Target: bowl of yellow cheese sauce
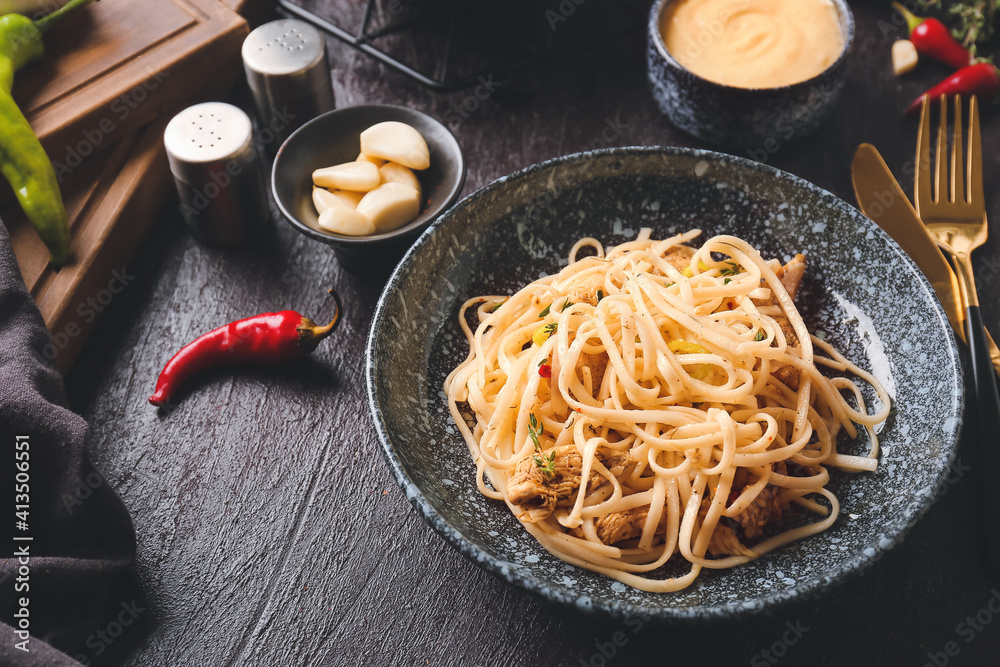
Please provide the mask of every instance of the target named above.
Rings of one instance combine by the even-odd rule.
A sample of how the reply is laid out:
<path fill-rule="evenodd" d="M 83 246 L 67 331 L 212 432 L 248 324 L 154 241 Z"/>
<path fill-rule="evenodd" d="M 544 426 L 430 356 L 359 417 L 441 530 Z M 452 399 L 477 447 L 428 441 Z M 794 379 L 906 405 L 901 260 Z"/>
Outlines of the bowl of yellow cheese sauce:
<path fill-rule="evenodd" d="M 853 16 L 844 0 L 659 0 L 654 5 L 649 19 L 647 61 L 651 90 L 660 108 L 677 127 L 709 143 L 725 146 L 763 147 L 772 152 L 781 144 L 816 130 L 832 113 L 846 77 L 848 55 L 854 35 Z"/>

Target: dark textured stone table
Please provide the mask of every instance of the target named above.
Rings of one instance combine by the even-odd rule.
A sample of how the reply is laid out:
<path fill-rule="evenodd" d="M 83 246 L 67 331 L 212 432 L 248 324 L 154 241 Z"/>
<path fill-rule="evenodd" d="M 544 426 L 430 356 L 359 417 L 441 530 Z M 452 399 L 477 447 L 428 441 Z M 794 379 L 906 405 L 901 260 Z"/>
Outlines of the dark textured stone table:
<path fill-rule="evenodd" d="M 390 474 L 370 422 L 363 380 L 364 344 L 381 282 L 344 273 L 328 248 L 298 234 L 277 217 L 261 237 L 242 248 L 220 249 L 200 245 L 184 230 L 175 199 L 170 199 L 127 273 L 135 276 L 109 306 L 68 379 L 72 404 L 91 424 L 90 454 L 131 511 L 138 539 L 137 570 L 147 594 L 152 631 L 136 648 L 129 665 L 625 665 L 638 664 L 994 665 L 1000 649 L 1000 578 L 985 568 L 979 549 L 974 447 L 967 437 L 946 492 L 903 542 L 867 572 L 816 601 L 780 608 L 771 616 L 712 626 L 682 627 L 612 621 L 550 604 L 505 584 L 461 557 L 412 510 Z M 646 88 L 642 33 L 558 60 L 501 81 L 496 90 L 471 103 L 471 91 L 437 94 L 331 40 L 330 59 L 338 105 L 379 102 L 409 105 L 449 122 L 469 157 L 466 193 L 527 164 L 602 144 L 700 145 L 660 117 Z M 904 80 L 892 77 L 888 46 L 903 33 L 891 24 L 885 3 L 856 3 L 858 31 L 848 83 L 835 116 L 817 135 L 757 157 L 806 179 L 853 203 L 848 164 L 859 142 L 873 142 L 907 188 L 917 124 L 899 109 L 946 71 L 929 63 Z M 259 312 L 292 308 L 321 320 L 333 310 L 324 290 L 336 285 L 345 303 L 343 326 L 309 360 L 285 366 L 208 372 L 189 385 L 175 411 L 161 415 L 146 402 L 161 366 L 181 344 L 222 323 Z M 995 335 L 1000 333 L 998 286 L 1000 222 L 1000 115 L 990 107 L 983 124 L 992 239 L 977 255 L 984 314 Z"/>

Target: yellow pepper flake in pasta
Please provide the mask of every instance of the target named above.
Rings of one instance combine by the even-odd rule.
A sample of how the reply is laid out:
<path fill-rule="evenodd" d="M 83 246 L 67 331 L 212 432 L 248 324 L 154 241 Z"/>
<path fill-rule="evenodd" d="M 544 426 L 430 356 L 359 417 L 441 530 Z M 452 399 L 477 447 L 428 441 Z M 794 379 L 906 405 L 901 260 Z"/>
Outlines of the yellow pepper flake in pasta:
<path fill-rule="evenodd" d="M 668 349 L 676 354 L 706 354 L 710 352 L 707 349 L 698 344 L 679 339 L 675 339 L 668 342 Z M 703 379 L 707 377 L 712 370 L 711 364 L 701 364 L 691 373 L 691 377 L 698 379 Z"/>
<path fill-rule="evenodd" d="M 541 346 L 556 330 L 557 324 L 553 322 L 544 325 L 534 332 L 532 339 L 532 342 L 536 345 Z"/>
<path fill-rule="evenodd" d="M 710 352 L 707 349 L 698 344 L 679 339 L 669 341 L 668 345 L 668 349 L 676 354 L 706 354 Z"/>
<path fill-rule="evenodd" d="M 708 364 L 701 364 L 690 374 L 692 378 L 702 380 L 708 377 L 712 370 L 712 366 Z"/>
<path fill-rule="evenodd" d="M 711 268 L 703 262 L 699 260 L 698 264 L 698 268 L 700 272 L 706 272 Z M 682 275 L 689 278 L 694 277 L 690 267 L 684 267 L 686 268 L 682 271 Z"/>

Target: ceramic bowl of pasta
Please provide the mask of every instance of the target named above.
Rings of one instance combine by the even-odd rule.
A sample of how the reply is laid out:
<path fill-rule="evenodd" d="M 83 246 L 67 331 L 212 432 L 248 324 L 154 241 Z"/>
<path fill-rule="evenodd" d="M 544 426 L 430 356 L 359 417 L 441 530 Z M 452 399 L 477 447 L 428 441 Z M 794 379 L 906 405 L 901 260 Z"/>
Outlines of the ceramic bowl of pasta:
<path fill-rule="evenodd" d="M 901 538 L 931 503 L 955 454 L 963 402 L 960 367 L 953 335 L 927 281 L 898 246 L 851 206 L 813 185 L 759 163 L 705 151 L 648 147 L 581 153 L 546 162 L 500 179 L 463 200 L 422 235 L 392 276 L 379 302 L 368 344 L 368 387 L 371 410 L 386 456 L 406 494 L 431 525 L 466 556 L 503 579 L 558 602 L 615 615 L 636 614 L 673 620 L 727 618 L 824 592 L 848 576 L 861 572 Z"/>

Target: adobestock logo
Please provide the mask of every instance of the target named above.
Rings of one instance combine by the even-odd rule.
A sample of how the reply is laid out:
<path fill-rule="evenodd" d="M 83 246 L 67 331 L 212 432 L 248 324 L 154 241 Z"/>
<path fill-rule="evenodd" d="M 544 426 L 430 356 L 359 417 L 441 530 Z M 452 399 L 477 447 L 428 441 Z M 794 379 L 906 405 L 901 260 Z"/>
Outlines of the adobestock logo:
<path fill-rule="evenodd" d="M 605 641 L 597 640 L 594 644 L 594 651 L 589 657 L 580 657 L 578 663 L 579 667 L 607 667 L 610 663 L 630 642 L 632 637 L 641 632 L 646 624 L 646 620 L 641 617 L 628 616 L 624 620 L 625 625 L 631 632 L 631 636 L 623 630 L 616 631 Z"/>
<path fill-rule="evenodd" d="M 785 621 L 786 629 L 779 639 L 775 641 L 767 648 L 760 651 L 751 658 L 750 663 L 751 667 L 766 667 L 777 664 L 788 652 L 789 648 L 795 645 L 810 629 L 804 626 L 798 619 L 795 623 Z"/>
<path fill-rule="evenodd" d="M 718 39 L 723 36 L 728 22 L 736 15 L 746 10 L 749 6 L 749 0 L 740 0 L 740 2 L 724 6 L 716 17 L 698 24 L 700 30 L 686 50 L 686 55 L 692 59 L 697 59 L 703 54 L 704 50 L 710 46 Z"/>
<path fill-rule="evenodd" d="M 473 89 L 472 93 L 467 96 L 460 102 L 456 103 L 444 113 L 443 120 L 447 123 L 454 126 L 459 125 L 464 120 L 469 118 L 471 114 L 479 109 L 482 103 L 489 99 L 499 87 L 504 84 L 493 79 L 493 74 L 478 77 L 479 84 Z"/>
<path fill-rule="evenodd" d="M 88 325 L 94 322 L 100 313 L 107 308 L 117 295 L 121 294 L 125 289 L 137 276 L 128 273 L 126 266 L 111 271 L 109 279 L 105 287 L 92 293 L 76 305 L 74 311 L 79 319 L 71 319 L 58 331 L 50 332 L 50 342 L 43 346 L 38 356 L 43 360 L 52 362 L 69 344 L 72 340 L 83 334 L 84 330 L 80 322 Z"/>
<path fill-rule="evenodd" d="M 549 25 L 550 30 L 554 31 L 574 13 L 578 7 L 584 4 L 587 0 L 561 0 L 555 10 L 549 9 L 545 11 L 545 17 Z"/>
<path fill-rule="evenodd" d="M 88 636 L 85 642 L 86 647 L 93 651 L 93 656 L 98 657 L 105 653 L 114 642 L 125 633 L 125 629 L 132 625 L 146 609 L 138 605 L 134 598 L 129 602 L 122 601 L 120 611 L 117 616 L 117 620 L 110 621 L 106 627 Z M 82 654 L 75 656 L 77 660 L 85 665 L 91 665 L 90 656 Z"/>
<path fill-rule="evenodd" d="M 57 178 L 61 182 L 69 174 L 84 163 L 84 159 L 96 152 L 106 141 L 110 144 L 110 139 L 119 127 L 115 121 L 124 122 L 170 74 L 168 70 L 158 72 L 151 72 L 148 78 L 112 102 L 108 108 L 111 114 L 102 118 L 91 127 L 84 128 L 79 135 L 79 140 L 64 147 L 63 156 L 58 160 L 54 160 L 53 165 Z"/>
<path fill-rule="evenodd" d="M 973 615 L 968 616 L 955 627 L 954 632 L 966 645 L 970 643 L 991 624 L 995 617 L 1000 611 L 1000 591 L 994 588 L 990 590 L 991 595 L 984 606 Z M 939 651 L 932 651 L 927 653 L 928 661 L 924 663 L 923 667 L 945 667 L 950 664 L 951 660 L 961 654 L 962 646 L 956 641 L 952 640 L 946 642 Z"/>

